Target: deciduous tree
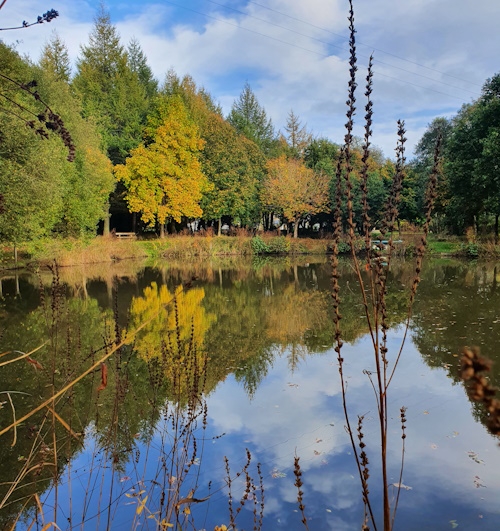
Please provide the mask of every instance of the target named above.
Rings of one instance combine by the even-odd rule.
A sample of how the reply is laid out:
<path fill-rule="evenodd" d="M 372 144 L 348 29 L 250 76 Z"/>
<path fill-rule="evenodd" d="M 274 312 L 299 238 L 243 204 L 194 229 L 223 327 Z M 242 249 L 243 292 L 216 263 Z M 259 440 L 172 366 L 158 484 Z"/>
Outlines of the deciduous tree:
<path fill-rule="evenodd" d="M 269 160 L 267 164 L 267 172 L 261 197 L 263 204 L 274 210 L 280 209 L 288 220 L 294 223 L 294 238 L 298 237 L 298 227 L 300 220 L 309 215 L 328 210 L 328 178 L 323 174 L 318 174 L 299 161 L 282 156 L 278 158 Z"/>
<path fill-rule="evenodd" d="M 202 201 L 203 211 L 203 217 L 208 220 L 217 218 L 219 233 L 222 223 L 222 217 L 227 216 L 233 219 L 237 219 L 243 226 L 258 218 L 259 187 L 262 179 L 264 167 L 264 160 L 255 144 L 242 135 L 238 135 L 234 128 L 221 117 L 212 113 L 205 122 L 204 131 L 205 146 L 201 156 L 204 171 L 213 186 L 212 190 L 206 193 Z"/>
<path fill-rule="evenodd" d="M 147 146 L 143 144 L 134 149 L 124 165 L 119 165 L 116 169 L 116 175 L 124 184 L 127 190 L 125 198 L 131 211 L 141 213 L 142 220 L 150 225 L 159 224 L 162 237 L 166 221 L 173 219 L 179 223 L 182 217 L 196 218 L 202 215 L 200 201 L 204 192 L 210 188 L 210 184 L 201 170 L 199 155 L 204 143 L 200 138 L 197 126 L 189 118 L 183 102 L 178 97 L 172 99 L 167 107 L 163 122 L 157 129 L 152 143 Z"/>
<path fill-rule="evenodd" d="M 464 106 L 453 121 L 453 128 L 447 144 L 445 169 L 449 185 L 450 197 L 449 213 L 455 221 L 457 227 L 461 229 L 474 224 L 479 227 L 481 216 L 493 216 L 495 220 L 495 234 L 498 239 L 500 207 L 500 74 L 498 74 L 484 84 L 480 98 L 472 104 Z"/>

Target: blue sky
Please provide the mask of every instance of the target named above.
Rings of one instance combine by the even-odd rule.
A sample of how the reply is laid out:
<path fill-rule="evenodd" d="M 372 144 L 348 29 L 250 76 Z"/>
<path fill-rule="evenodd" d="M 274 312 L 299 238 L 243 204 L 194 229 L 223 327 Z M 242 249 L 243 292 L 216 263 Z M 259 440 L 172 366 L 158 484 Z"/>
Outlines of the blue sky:
<path fill-rule="evenodd" d="M 283 130 L 291 108 L 314 135 L 342 142 L 348 68 L 347 0 L 171 0 L 146 0 L 134 3 L 123 0 L 107 0 L 106 5 L 125 45 L 133 36 L 139 40 L 157 78 L 162 81 L 171 67 L 180 75 L 189 74 L 212 94 L 227 114 L 247 80 L 277 128 Z M 373 142 L 392 158 L 395 142 L 396 121 L 404 118 L 408 131 L 408 156 L 434 116 L 453 116 L 462 105 L 477 98 L 485 79 L 500 71 L 499 51 L 500 47 L 500 1 L 491 0 L 357 0 L 355 4 L 360 82 L 362 84 L 369 54 L 373 51 L 375 58 L 374 101 L 375 107 Z M 77 58 L 81 44 L 87 43 L 99 0 L 7 0 L 0 14 L 0 26 L 4 27 L 35 19 L 37 15 L 53 8 L 60 12 L 60 17 L 52 22 L 25 30 L 1 32 L 0 37 L 7 43 L 16 43 L 19 51 L 37 61 L 42 46 L 54 29 L 67 44 L 72 61 Z M 361 134 L 364 97 L 361 89 L 358 93 L 358 117 L 356 134 Z"/>

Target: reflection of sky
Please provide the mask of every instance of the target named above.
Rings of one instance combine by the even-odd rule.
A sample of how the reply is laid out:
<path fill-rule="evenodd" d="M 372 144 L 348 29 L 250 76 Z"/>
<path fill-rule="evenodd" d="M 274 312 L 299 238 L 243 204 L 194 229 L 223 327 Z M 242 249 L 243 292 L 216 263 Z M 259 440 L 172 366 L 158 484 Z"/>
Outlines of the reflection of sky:
<path fill-rule="evenodd" d="M 249 401 L 241 387 L 230 378 L 209 399 L 209 415 L 213 430 L 227 433 L 222 440 L 223 452 L 232 460 L 240 463 L 245 447 L 249 447 L 255 458 L 263 463 L 266 483 L 266 512 L 269 529 L 286 522 L 286 528 L 301 529 L 300 518 L 296 513 L 296 489 L 293 484 L 293 460 L 295 453 L 299 456 L 303 473 L 306 513 L 317 522 L 316 529 L 359 529 L 360 509 L 360 488 L 344 427 L 339 390 L 339 378 L 333 351 L 323 356 L 309 357 L 292 375 L 288 372 L 285 357 L 278 359 L 258 389 L 253 401 Z M 471 406 L 461 385 L 452 385 L 444 370 L 429 369 L 422 361 L 412 344 L 408 342 L 389 392 L 390 423 L 389 476 L 391 483 L 399 482 L 399 465 L 401 458 L 399 407 L 408 407 L 405 465 L 402 483 L 412 490 L 402 490 L 398 517 L 402 529 L 437 529 L 450 528 L 457 523 L 461 529 L 500 529 L 500 474 L 500 451 L 496 442 L 470 414 Z M 364 337 L 353 346 L 345 345 L 343 352 L 348 389 L 349 408 L 355 425 L 358 414 L 365 415 L 365 434 L 372 470 L 371 492 L 375 503 L 378 499 L 376 486 L 378 453 L 375 443 L 377 426 L 373 394 L 362 369 L 373 369 L 368 340 Z M 396 352 L 403 330 L 394 330 L 389 340 L 390 354 Z M 286 477 L 272 477 L 273 471 L 283 473 Z"/>
<path fill-rule="evenodd" d="M 293 465 L 295 455 L 300 456 L 306 513 L 311 530 L 359 530 L 362 517 L 361 490 L 344 425 L 338 371 L 334 353 L 332 349 L 327 354 L 308 357 L 290 374 L 285 353 L 277 358 L 251 400 L 232 376 L 223 381 L 208 398 L 208 429 L 206 434 L 198 430 L 201 461 L 185 484 L 186 493 L 196 480 L 199 486 L 197 497 L 209 494 L 207 484 L 212 481 L 210 501 L 192 507 L 197 529 L 213 529 L 215 525 L 228 524 L 227 495 L 224 488 L 224 456 L 228 457 L 233 478 L 245 462 L 245 447 L 252 453 L 251 473 L 257 482 L 255 463 L 261 462 L 265 489 L 264 530 L 285 529 L 296 530 L 303 529 L 298 508 Z M 428 368 L 409 341 L 389 391 L 390 423 L 389 482 L 398 482 L 401 453 L 399 407 L 408 407 L 404 484 L 412 489 L 401 491 L 397 528 L 406 530 L 449 529 L 458 524 L 458 529 L 500 530 L 500 451 L 496 442 L 470 414 L 471 406 L 461 385 L 452 385 L 444 370 Z M 73 461 L 72 500 L 75 515 L 86 502 L 89 517 L 112 500 L 111 529 L 130 529 L 137 505 L 137 499 L 123 496 L 143 487 L 136 481 L 142 477 L 150 495 L 149 507 L 153 512 L 162 489 L 152 483 L 158 478 L 161 456 L 168 443 L 157 434 L 148 449 L 139 443 L 140 452 L 115 479 L 112 494 L 108 466 L 101 453 L 94 456 L 93 448 L 88 448 Z M 374 368 L 367 337 L 343 348 L 349 407 L 354 427 L 359 413 L 365 416 L 364 431 L 372 474 L 370 488 L 376 514 L 380 506 L 376 414 L 372 391 L 362 370 Z M 252 503 L 248 502 L 237 518 L 240 528 L 253 529 Z M 397 328 L 389 338 L 389 358 L 393 359 L 403 332 Z M 84 529 L 107 529 L 106 516 L 89 520 Z M 234 505 L 244 491 L 242 479 L 235 479 L 233 486 Z M 147 520 L 145 512 L 137 521 L 139 528 L 154 528 L 154 519 Z M 58 503 L 65 505 L 64 476 Z M 92 467 L 94 471 L 89 480 L 88 472 Z"/>

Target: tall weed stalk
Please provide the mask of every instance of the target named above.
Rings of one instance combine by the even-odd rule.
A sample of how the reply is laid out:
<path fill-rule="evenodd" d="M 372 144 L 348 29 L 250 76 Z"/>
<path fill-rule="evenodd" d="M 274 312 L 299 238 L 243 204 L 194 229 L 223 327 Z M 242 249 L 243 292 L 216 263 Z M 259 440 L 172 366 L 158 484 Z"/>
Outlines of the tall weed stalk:
<path fill-rule="evenodd" d="M 332 290 L 335 330 L 335 350 L 337 355 L 346 428 L 352 447 L 360 479 L 365 510 L 362 529 L 382 529 L 389 531 L 394 527 L 404 463 L 404 444 L 406 436 L 406 408 L 401 408 L 402 454 L 396 498 L 392 505 L 389 493 L 389 469 L 388 458 L 389 434 L 388 391 L 402 353 L 412 313 L 412 307 L 419 282 L 435 194 L 439 159 L 439 141 L 436 147 L 434 165 L 429 180 L 426 198 L 426 219 L 421 240 L 416 251 L 415 272 L 408 298 L 408 308 L 405 333 L 398 351 L 390 356 L 388 345 L 388 330 L 387 281 L 395 249 L 393 236 L 398 218 L 398 208 L 405 171 L 405 133 L 404 122 L 398 121 L 396 156 L 397 160 L 381 230 L 383 239 L 387 238 L 386 248 L 382 251 L 372 245 L 370 231 L 370 206 L 368 202 L 368 161 L 370 156 L 373 110 L 372 95 L 373 73 L 373 58 L 370 57 L 366 79 L 366 95 L 362 166 L 360 185 L 362 200 L 362 225 L 361 230 L 365 244 L 364 259 L 356 252 L 355 243 L 358 231 L 354 221 L 353 196 L 353 167 L 352 162 L 354 117 L 356 113 L 357 62 L 353 4 L 350 0 L 349 20 L 350 72 L 348 88 L 346 133 L 336 172 L 336 198 L 333 223 L 334 233 L 332 264 Z M 377 412 L 382 482 L 382 522 L 377 521 L 369 486 L 370 473 L 367 446 L 364 435 L 364 417 L 359 415 L 356 432 L 353 427 L 348 401 L 345 371 L 345 361 L 342 355 L 341 298 L 339 279 L 339 248 L 343 235 L 342 229 L 343 225 L 342 208 L 344 200 L 347 206 L 347 240 L 349 244 L 372 347 L 375 372 L 365 371 L 373 388 Z"/>

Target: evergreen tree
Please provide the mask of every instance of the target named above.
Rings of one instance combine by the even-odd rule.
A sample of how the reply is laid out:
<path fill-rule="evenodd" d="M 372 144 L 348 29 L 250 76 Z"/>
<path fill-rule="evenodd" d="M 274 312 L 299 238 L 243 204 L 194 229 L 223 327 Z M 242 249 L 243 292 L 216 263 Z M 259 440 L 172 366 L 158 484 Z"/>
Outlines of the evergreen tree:
<path fill-rule="evenodd" d="M 77 62 L 77 73 L 73 81 L 73 85 L 82 98 L 84 115 L 94 117 L 99 125 L 109 157 L 114 164 L 123 163 L 130 150 L 141 142 L 142 126 L 146 118 L 147 108 L 146 92 L 137 74 L 132 71 L 128 63 L 128 59 L 115 26 L 111 24 L 110 17 L 102 5 L 95 19 L 94 27 L 89 37 L 89 45 L 81 47 L 81 55 Z"/>
<path fill-rule="evenodd" d="M 128 58 L 128 64 L 132 72 L 134 72 L 137 76 L 145 90 L 147 96 L 150 100 L 158 93 L 158 83 L 153 74 L 152 70 L 148 64 L 147 59 L 137 39 L 133 38 L 129 43 L 127 50 Z"/>
<path fill-rule="evenodd" d="M 69 82 L 71 74 L 71 68 L 67 46 L 55 30 L 54 30 L 49 41 L 44 45 L 39 63 L 40 67 L 53 75 L 56 80 L 61 81 Z"/>
<path fill-rule="evenodd" d="M 303 158 L 305 154 L 305 151 L 312 141 L 312 135 L 308 133 L 305 124 L 303 127 L 298 117 L 294 113 L 292 109 L 288 114 L 287 123 L 285 127 L 286 135 L 286 140 L 290 156 L 294 158 Z"/>
<path fill-rule="evenodd" d="M 247 81 L 239 98 L 234 102 L 228 118 L 229 123 L 239 132 L 257 144 L 263 151 L 267 155 L 269 155 L 276 141 L 274 129 L 271 119 L 268 118 L 264 109 L 259 103 Z"/>

